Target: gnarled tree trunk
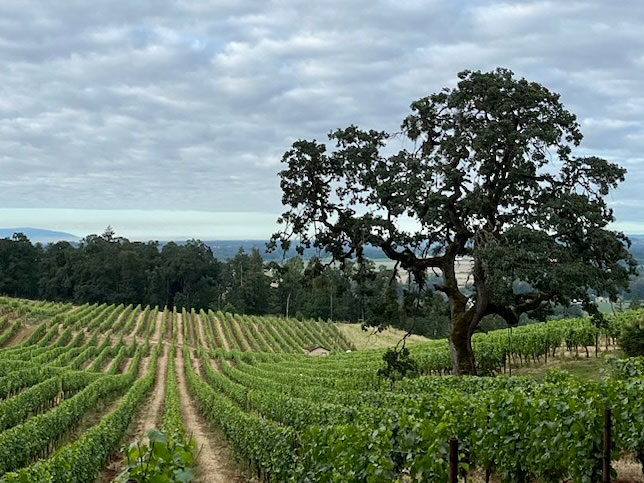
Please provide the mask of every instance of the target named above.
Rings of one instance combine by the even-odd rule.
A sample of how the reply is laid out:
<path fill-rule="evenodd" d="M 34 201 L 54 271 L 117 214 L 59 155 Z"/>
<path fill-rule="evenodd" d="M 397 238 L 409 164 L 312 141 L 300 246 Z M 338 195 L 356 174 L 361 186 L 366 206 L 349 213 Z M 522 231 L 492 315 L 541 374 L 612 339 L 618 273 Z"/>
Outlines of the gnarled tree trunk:
<path fill-rule="evenodd" d="M 456 375 L 476 375 L 476 368 L 474 355 L 471 342 L 471 332 L 470 330 L 471 322 L 469 317 L 462 313 L 458 314 L 452 313 L 452 328 L 449 340 L 450 350 L 452 358 L 453 372 Z"/>

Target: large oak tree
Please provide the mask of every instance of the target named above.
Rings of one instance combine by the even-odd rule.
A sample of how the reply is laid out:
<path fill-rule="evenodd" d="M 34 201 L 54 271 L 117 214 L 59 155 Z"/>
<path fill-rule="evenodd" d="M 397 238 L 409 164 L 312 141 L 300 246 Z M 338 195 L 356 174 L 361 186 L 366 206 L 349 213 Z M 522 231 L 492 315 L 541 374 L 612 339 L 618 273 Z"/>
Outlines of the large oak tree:
<path fill-rule="evenodd" d="M 399 133 L 365 130 L 352 126 L 329 133 L 332 149 L 317 141 L 298 140 L 283 156 L 286 167 L 280 174 L 286 212 L 279 219 L 283 229 L 274 235 L 271 244 L 287 248 L 294 239 L 302 246 L 324 249 L 337 261 L 362 257 L 365 245 L 377 246 L 424 287 L 430 271 L 440 272 L 442 281 L 433 287 L 447 296 L 451 310 L 451 347 L 455 374 L 477 373 L 470 338 L 483 317 L 498 315 L 511 324 L 517 324 L 522 314 L 542 315 L 557 304 L 580 302 L 591 309 L 594 293 L 613 297 L 628 286 L 629 275 L 635 271 L 627 237 L 606 227 L 615 217 L 603 198 L 625 178 L 624 168 L 595 156 L 575 156 L 573 152 L 583 138 L 575 116 L 563 107 L 559 95 L 534 82 L 515 78 L 510 70 L 498 69 L 491 72 L 460 72 L 457 87 L 444 90 L 411 103 L 411 113 L 403 122 Z M 472 257 L 472 286 L 466 291 L 458 282 L 454 264 L 462 257 Z M 392 145 L 403 146 L 396 153 Z"/>

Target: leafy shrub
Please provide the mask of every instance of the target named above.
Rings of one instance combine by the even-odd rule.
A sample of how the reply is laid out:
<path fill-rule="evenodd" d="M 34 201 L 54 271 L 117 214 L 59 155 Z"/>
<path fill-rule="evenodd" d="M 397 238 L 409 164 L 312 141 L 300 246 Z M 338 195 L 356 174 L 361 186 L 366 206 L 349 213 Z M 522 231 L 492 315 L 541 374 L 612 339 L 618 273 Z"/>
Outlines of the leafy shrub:
<path fill-rule="evenodd" d="M 127 468 L 119 476 L 117 481 L 121 483 L 132 482 L 163 482 L 172 483 L 176 482 L 187 483 L 193 481 L 194 475 L 192 469 L 194 462 L 194 443 L 191 439 L 187 441 L 178 434 L 168 435 L 155 429 L 148 431 L 149 445 L 139 442 L 131 444 L 126 454 L 128 462 Z"/>
<path fill-rule="evenodd" d="M 383 355 L 384 366 L 377 370 L 378 377 L 379 376 L 389 380 L 391 387 L 395 384 L 395 382 L 409 376 L 413 376 L 418 374 L 418 369 L 417 364 L 410 356 L 410 352 L 408 348 L 404 347 L 400 350 L 392 349 L 388 349 Z"/>
<path fill-rule="evenodd" d="M 631 357 L 644 356 L 644 320 L 640 319 L 637 319 L 624 327 L 619 338 L 619 344 L 625 354 Z"/>

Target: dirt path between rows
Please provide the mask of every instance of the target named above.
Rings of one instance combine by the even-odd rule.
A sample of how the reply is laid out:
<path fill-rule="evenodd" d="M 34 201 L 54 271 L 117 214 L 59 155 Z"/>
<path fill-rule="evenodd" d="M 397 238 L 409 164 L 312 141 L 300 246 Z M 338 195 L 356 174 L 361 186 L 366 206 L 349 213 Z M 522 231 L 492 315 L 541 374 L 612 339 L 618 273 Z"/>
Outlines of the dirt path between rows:
<path fill-rule="evenodd" d="M 239 343 L 242 351 L 252 351 L 250 343 L 244 330 L 242 330 L 242 322 L 235 318 L 231 321 L 236 327 L 238 331 L 233 331 L 233 334 L 237 333 L 240 337 Z"/>
<path fill-rule="evenodd" d="M 224 440 L 213 435 L 206 422 L 199 413 L 195 403 L 189 396 L 186 385 L 184 361 L 182 349 L 183 345 L 182 319 L 179 313 L 177 320 L 178 343 L 175 362 L 177 370 L 177 379 L 183 419 L 187 433 L 191 435 L 195 442 L 198 453 L 195 482 L 222 483 L 246 482 L 232 466 L 233 461 L 231 452 Z"/>
<path fill-rule="evenodd" d="M 38 326 L 28 326 L 23 322 L 18 330 L 15 335 L 5 342 L 4 346 L 0 346 L 1 349 L 12 349 L 17 347 L 27 339 L 35 330 Z M 10 330 L 10 325 L 4 330 L 6 331 Z"/>
<path fill-rule="evenodd" d="M 154 392 L 145 404 L 145 413 L 144 417 L 139 419 L 136 426 L 136 439 L 147 438 L 147 430 L 154 428 L 160 428 L 162 419 L 162 415 L 165 396 L 165 389 L 166 377 L 168 366 L 169 348 L 162 344 L 161 353 L 157 362 L 157 369 Z"/>
<path fill-rule="evenodd" d="M 215 325 L 215 329 L 219 331 L 220 338 L 223 344 L 224 348 L 226 352 L 230 352 L 230 347 L 228 342 L 226 339 L 225 333 L 223 329 L 222 322 L 219 318 L 220 317 L 215 317 L 216 324 Z"/>
<path fill-rule="evenodd" d="M 126 461 L 123 453 L 119 451 L 115 451 L 109 456 L 108 461 L 103 468 L 94 483 L 108 483 L 114 481 L 115 477 L 126 467 Z M 131 440 L 139 439 L 138 428 L 138 422 L 144 410 L 143 408 L 138 409 L 134 418 L 129 425 L 122 443 L 126 448 Z M 148 370 L 151 362 L 151 355 L 141 359 L 137 379 L 144 377 Z"/>
<path fill-rule="evenodd" d="M 137 320 L 132 330 L 127 334 L 125 335 L 135 337 L 140 325 L 143 321 L 145 310 L 142 310 L 137 318 Z"/>
<path fill-rule="evenodd" d="M 206 335 L 206 329 L 204 326 L 204 322 L 201 316 L 202 315 L 197 315 L 199 333 L 199 337 L 202 345 L 207 348 L 209 348 L 210 344 L 209 345 L 209 340 Z"/>
<path fill-rule="evenodd" d="M 156 342 L 160 341 L 162 336 L 161 333 L 163 314 L 163 312 L 159 311 L 156 318 L 154 322 L 155 324 L 155 329 L 153 334 L 151 338 L 150 339 L 151 342 Z"/>
<path fill-rule="evenodd" d="M 255 333 L 258 338 L 259 339 L 264 342 L 265 346 L 266 347 L 267 347 L 269 352 L 275 352 L 268 340 L 264 335 L 263 331 L 259 325 L 251 321 L 249 321 L 250 325 L 251 323 L 255 329 Z"/>

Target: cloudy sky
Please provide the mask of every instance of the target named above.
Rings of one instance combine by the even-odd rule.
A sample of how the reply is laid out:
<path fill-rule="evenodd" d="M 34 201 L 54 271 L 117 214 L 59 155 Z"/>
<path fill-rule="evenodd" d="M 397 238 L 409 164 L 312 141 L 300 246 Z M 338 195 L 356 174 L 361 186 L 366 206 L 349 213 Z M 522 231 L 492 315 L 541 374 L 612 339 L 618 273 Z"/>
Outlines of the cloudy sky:
<path fill-rule="evenodd" d="M 454 0 L 403 1 L 195 0 L 171 1 L 1 0 L 0 13 L 0 226 L 32 226 L 68 231 L 80 235 L 99 231 L 110 222 L 119 234 L 135 238 L 267 238 L 275 228 L 274 221 L 281 209 L 278 177 L 280 155 L 298 138 L 324 138 L 329 129 L 355 123 L 366 128 L 397 129 L 412 100 L 454 84 L 456 73 L 464 69 L 490 69 L 501 65 L 561 93 L 564 104 L 578 115 L 585 137 L 581 154 L 593 153 L 618 161 L 629 170 L 628 180 L 610 197 L 621 229 L 634 234 L 644 231 L 644 1 L 525 1 L 512 3 Z"/>

